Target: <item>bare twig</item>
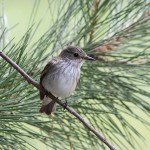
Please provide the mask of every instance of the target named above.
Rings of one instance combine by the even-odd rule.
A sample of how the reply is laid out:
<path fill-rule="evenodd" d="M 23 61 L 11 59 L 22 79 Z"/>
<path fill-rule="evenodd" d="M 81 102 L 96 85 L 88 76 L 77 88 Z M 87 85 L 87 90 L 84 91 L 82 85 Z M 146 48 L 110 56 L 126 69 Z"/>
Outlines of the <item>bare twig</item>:
<path fill-rule="evenodd" d="M 5 60 L 19 72 L 28 82 L 29 83 L 36 87 L 36 88 L 45 94 L 56 102 L 63 107 L 64 107 L 64 105 L 59 99 L 55 97 L 50 93 L 46 93 L 35 80 L 34 80 L 23 70 L 12 60 L 6 55 L 2 52 L 0 52 L 0 56 Z M 93 125 L 91 125 L 83 118 L 72 108 L 71 108 L 68 106 L 66 106 L 66 110 L 72 114 L 81 122 L 82 122 L 85 127 L 94 134 L 104 143 L 111 149 L 109 150 L 118 150 L 110 144 L 96 129 L 93 129 L 95 128 L 91 126 Z"/>

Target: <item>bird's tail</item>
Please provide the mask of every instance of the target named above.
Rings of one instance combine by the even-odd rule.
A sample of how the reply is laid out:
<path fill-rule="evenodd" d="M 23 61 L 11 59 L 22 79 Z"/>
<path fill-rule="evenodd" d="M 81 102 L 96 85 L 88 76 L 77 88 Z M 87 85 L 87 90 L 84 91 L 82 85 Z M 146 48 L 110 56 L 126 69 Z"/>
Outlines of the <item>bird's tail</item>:
<path fill-rule="evenodd" d="M 55 112 L 56 110 L 56 103 L 51 99 L 45 95 L 43 101 L 42 107 L 40 108 L 39 112 L 44 113 L 44 111 L 47 115 L 51 115 L 50 114 Z"/>

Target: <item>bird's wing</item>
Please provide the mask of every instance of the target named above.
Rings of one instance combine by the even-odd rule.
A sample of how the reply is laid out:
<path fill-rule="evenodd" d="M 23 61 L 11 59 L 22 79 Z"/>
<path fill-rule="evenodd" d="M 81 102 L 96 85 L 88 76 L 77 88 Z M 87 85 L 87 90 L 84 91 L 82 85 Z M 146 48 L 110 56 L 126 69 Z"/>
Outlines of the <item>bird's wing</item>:
<path fill-rule="evenodd" d="M 56 64 L 60 62 L 59 60 L 58 62 L 59 58 L 54 58 L 49 62 L 48 63 L 44 68 L 41 74 L 40 79 L 40 85 L 43 89 L 44 88 L 42 84 L 42 81 L 45 76 L 49 71 L 50 73 L 50 70 L 54 69 Z M 44 99 L 44 95 L 41 91 L 40 93 L 40 98 L 41 100 Z"/>

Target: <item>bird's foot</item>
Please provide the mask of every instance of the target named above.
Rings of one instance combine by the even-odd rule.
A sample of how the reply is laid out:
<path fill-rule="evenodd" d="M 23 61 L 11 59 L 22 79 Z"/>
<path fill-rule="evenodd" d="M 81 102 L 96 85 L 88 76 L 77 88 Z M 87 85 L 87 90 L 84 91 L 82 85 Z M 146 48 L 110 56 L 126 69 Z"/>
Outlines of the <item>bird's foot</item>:
<path fill-rule="evenodd" d="M 65 102 L 63 102 L 64 108 L 65 110 L 68 104 L 67 100 L 65 98 Z"/>

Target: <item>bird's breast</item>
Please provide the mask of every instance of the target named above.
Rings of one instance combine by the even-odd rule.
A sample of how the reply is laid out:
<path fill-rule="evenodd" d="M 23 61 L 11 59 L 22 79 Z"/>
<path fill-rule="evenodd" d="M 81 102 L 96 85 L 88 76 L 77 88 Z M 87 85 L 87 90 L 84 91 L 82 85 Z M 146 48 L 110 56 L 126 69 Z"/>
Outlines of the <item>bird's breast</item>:
<path fill-rule="evenodd" d="M 77 83 L 80 77 L 80 68 L 73 65 L 63 65 L 58 67 L 53 71 L 49 72 L 43 79 L 42 84 L 45 89 L 50 92 L 54 95 L 58 97 L 67 97 L 71 95 L 71 94 L 75 89 L 77 85 Z"/>

